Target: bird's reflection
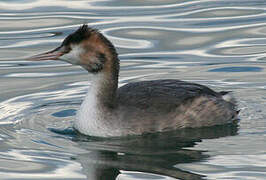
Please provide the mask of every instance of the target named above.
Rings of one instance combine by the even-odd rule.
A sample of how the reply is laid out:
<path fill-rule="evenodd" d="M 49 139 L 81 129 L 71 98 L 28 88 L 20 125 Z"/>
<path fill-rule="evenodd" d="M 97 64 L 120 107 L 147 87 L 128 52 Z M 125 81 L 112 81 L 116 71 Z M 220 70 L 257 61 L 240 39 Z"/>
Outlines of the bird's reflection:
<path fill-rule="evenodd" d="M 225 125 L 206 128 L 192 129 L 186 129 L 170 132 L 154 134 L 148 134 L 143 136 L 122 138 L 103 139 L 91 138 L 81 135 L 76 135 L 74 139 L 81 147 L 89 151 L 91 153 L 82 154 L 73 158 L 81 164 L 83 168 L 83 173 L 86 174 L 88 180 L 115 180 L 120 173 L 120 170 L 134 171 L 158 174 L 180 179 L 191 180 L 198 179 L 202 179 L 204 175 L 197 174 L 179 169 L 174 166 L 180 163 L 190 163 L 208 158 L 201 151 L 184 149 L 187 147 L 192 147 L 203 139 L 209 139 L 236 135 L 238 128 L 236 124 L 228 124 Z"/>

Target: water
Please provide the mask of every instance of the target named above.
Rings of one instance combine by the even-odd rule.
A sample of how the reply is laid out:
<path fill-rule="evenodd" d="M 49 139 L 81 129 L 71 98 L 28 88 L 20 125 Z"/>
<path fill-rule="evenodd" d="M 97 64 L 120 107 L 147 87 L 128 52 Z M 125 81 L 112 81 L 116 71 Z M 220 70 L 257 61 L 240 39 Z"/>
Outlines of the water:
<path fill-rule="evenodd" d="M 116 0 L 71 1 L 63 0 L 52 1 L 42 0 L 7 1 L 1 0 L 0 5 L 0 123 L 0 180 L 9 180 L 85 179 L 94 180 L 149 180 L 198 179 L 266 179 L 266 68 L 266 2 L 262 0 L 188 1 L 181 1 L 166 0 L 162 1 Z M 232 90 L 239 102 L 239 108 L 241 109 L 239 126 L 226 126 L 174 132 L 136 138 L 114 139 L 98 139 L 81 136 L 71 129 L 75 114 L 87 90 L 91 78 L 83 69 L 61 62 L 27 62 L 24 58 L 55 48 L 67 35 L 79 27 L 83 22 L 101 30 L 116 46 L 120 55 L 121 63 L 120 85 L 130 82 L 163 78 L 175 78 L 205 84 L 216 90 Z"/>

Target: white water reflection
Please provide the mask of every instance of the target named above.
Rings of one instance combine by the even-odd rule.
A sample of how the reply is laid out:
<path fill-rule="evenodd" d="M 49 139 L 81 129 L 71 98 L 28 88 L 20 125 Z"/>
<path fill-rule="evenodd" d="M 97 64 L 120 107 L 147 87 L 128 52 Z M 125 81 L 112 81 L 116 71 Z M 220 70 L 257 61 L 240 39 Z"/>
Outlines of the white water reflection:
<path fill-rule="evenodd" d="M 0 176 L 6 179 L 21 179 L 21 173 L 23 173 L 23 179 L 37 179 L 41 178 L 50 179 L 61 179 L 67 177 L 70 179 L 75 178 L 85 178 L 85 176 L 81 174 L 81 167 L 79 163 L 69 163 L 67 159 L 68 154 L 61 152 L 57 154 L 54 152 L 44 151 L 30 150 L 32 151 L 26 150 L 28 151 L 22 150 L 11 150 L 13 151 L 5 152 L 4 156 L 8 156 L 8 161 L 1 159 L 0 162 Z M 55 166 L 56 161 L 60 161 L 60 165 L 55 169 L 50 166 Z M 14 167 L 14 170 L 10 170 L 10 168 L 7 168 L 9 163 L 11 165 Z M 62 159 L 62 156 L 66 156 L 65 160 Z M 0 154 L 0 157 L 4 158 L 2 154 Z M 34 154 L 36 155 L 29 156 L 29 154 Z M 14 158 L 10 158 L 10 156 L 13 157 Z M 44 162 L 49 162 L 48 164 Z"/>
<path fill-rule="evenodd" d="M 0 177 L 7 179 L 85 179 L 96 180 L 102 175 L 118 180 L 149 179 L 199 179 L 205 175 L 209 179 L 265 179 L 265 156 L 266 98 L 265 94 L 266 84 L 265 50 L 266 46 L 266 3 L 262 0 L 252 1 L 248 0 L 190 1 L 177 1 L 171 0 L 159 1 L 151 0 L 147 1 L 101 0 L 86 1 L 80 0 L 75 1 L 61 0 L 56 1 L 46 0 L 29 0 L 23 1 L 14 0 L 10 1 L 0 1 L 0 90 Z M 181 139 L 171 136 L 154 140 L 158 144 L 153 144 L 148 140 L 104 141 L 92 140 L 76 135 L 71 128 L 75 114 L 90 84 L 91 77 L 82 69 L 62 62 L 27 62 L 25 58 L 57 47 L 64 38 L 84 23 L 97 28 L 112 41 L 118 50 L 121 61 L 120 86 L 129 82 L 165 78 L 182 79 L 203 84 L 220 91 L 233 91 L 239 103 L 241 121 L 238 129 L 224 127 L 215 131 L 185 132 Z M 144 148 L 140 145 L 150 146 Z"/>
<path fill-rule="evenodd" d="M 208 162 L 203 162 L 188 166 L 188 165 L 184 164 L 177 166 L 182 168 L 189 169 L 192 171 L 200 173 L 204 173 L 208 174 L 207 178 L 214 179 L 241 179 L 244 177 L 247 179 L 263 179 L 265 176 L 265 163 L 264 159 L 266 158 L 266 155 L 229 155 L 223 156 L 225 155 L 221 156 L 215 156 L 211 158 L 210 158 Z M 256 174 L 256 177 L 253 176 Z M 201 171 L 198 170 L 200 169 Z M 251 171 L 252 168 L 252 173 Z"/>
<path fill-rule="evenodd" d="M 33 1 L 31 0 L 25 3 L 23 0 L 23 2 L 17 1 L 4 2 L 0 2 L 0 7 L 4 7 L 5 10 L 22 10 L 35 8 L 44 6 L 53 7 L 63 7 L 81 9 L 87 9 L 93 1 L 88 2 L 80 0 L 75 2 L 76 1 L 70 1 L 68 2 L 64 0 L 59 0 L 55 1 L 49 0 L 37 0 Z M 97 0 L 94 0 L 94 2 L 97 2 Z"/>

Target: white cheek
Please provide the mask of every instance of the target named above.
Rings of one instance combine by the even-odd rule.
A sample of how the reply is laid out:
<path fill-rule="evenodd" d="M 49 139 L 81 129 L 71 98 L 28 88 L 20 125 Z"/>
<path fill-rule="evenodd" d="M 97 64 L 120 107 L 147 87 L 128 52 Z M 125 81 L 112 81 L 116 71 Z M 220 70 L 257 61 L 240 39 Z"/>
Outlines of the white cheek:
<path fill-rule="evenodd" d="M 83 52 L 83 50 L 80 46 L 76 45 L 72 45 L 71 47 L 72 49 L 69 53 L 65 54 L 59 58 L 62 60 L 68 62 L 72 64 L 80 64 L 77 62 L 80 62 L 80 54 L 84 53 Z"/>

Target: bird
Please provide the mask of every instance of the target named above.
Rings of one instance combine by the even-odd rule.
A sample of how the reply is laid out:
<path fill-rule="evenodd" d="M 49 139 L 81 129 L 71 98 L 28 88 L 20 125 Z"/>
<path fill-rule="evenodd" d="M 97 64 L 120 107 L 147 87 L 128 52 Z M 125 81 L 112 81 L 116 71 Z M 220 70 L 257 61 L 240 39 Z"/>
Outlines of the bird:
<path fill-rule="evenodd" d="M 237 103 L 231 92 L 225 91 L 217 92 L 203 85 L 174 79 L 163 79 L 146 81 L 142 81 L 129 83 L 118 88 L 120 64 L 120 62 L 116 48 L 100 31 L 85 24 L 83 24 L 75 31 L 67 36 L 63 41 L 60 46 L 51 51 L 33 56 L 27 59 L 32 61 L 51 60 L 57 60 L 67 62 L 73 65 L 78 65 L 82 67 L 92 75 L 91 85 L 76 115 L 73 126 L 79 133 L 90 136 L 101 137 L 121 137 L 135 135 L 141 135 L 169 131 L 173 131 L 185 128 L 195 128 L 208 127 L 226 124 L 234 122 L 238 117 Z"/>

